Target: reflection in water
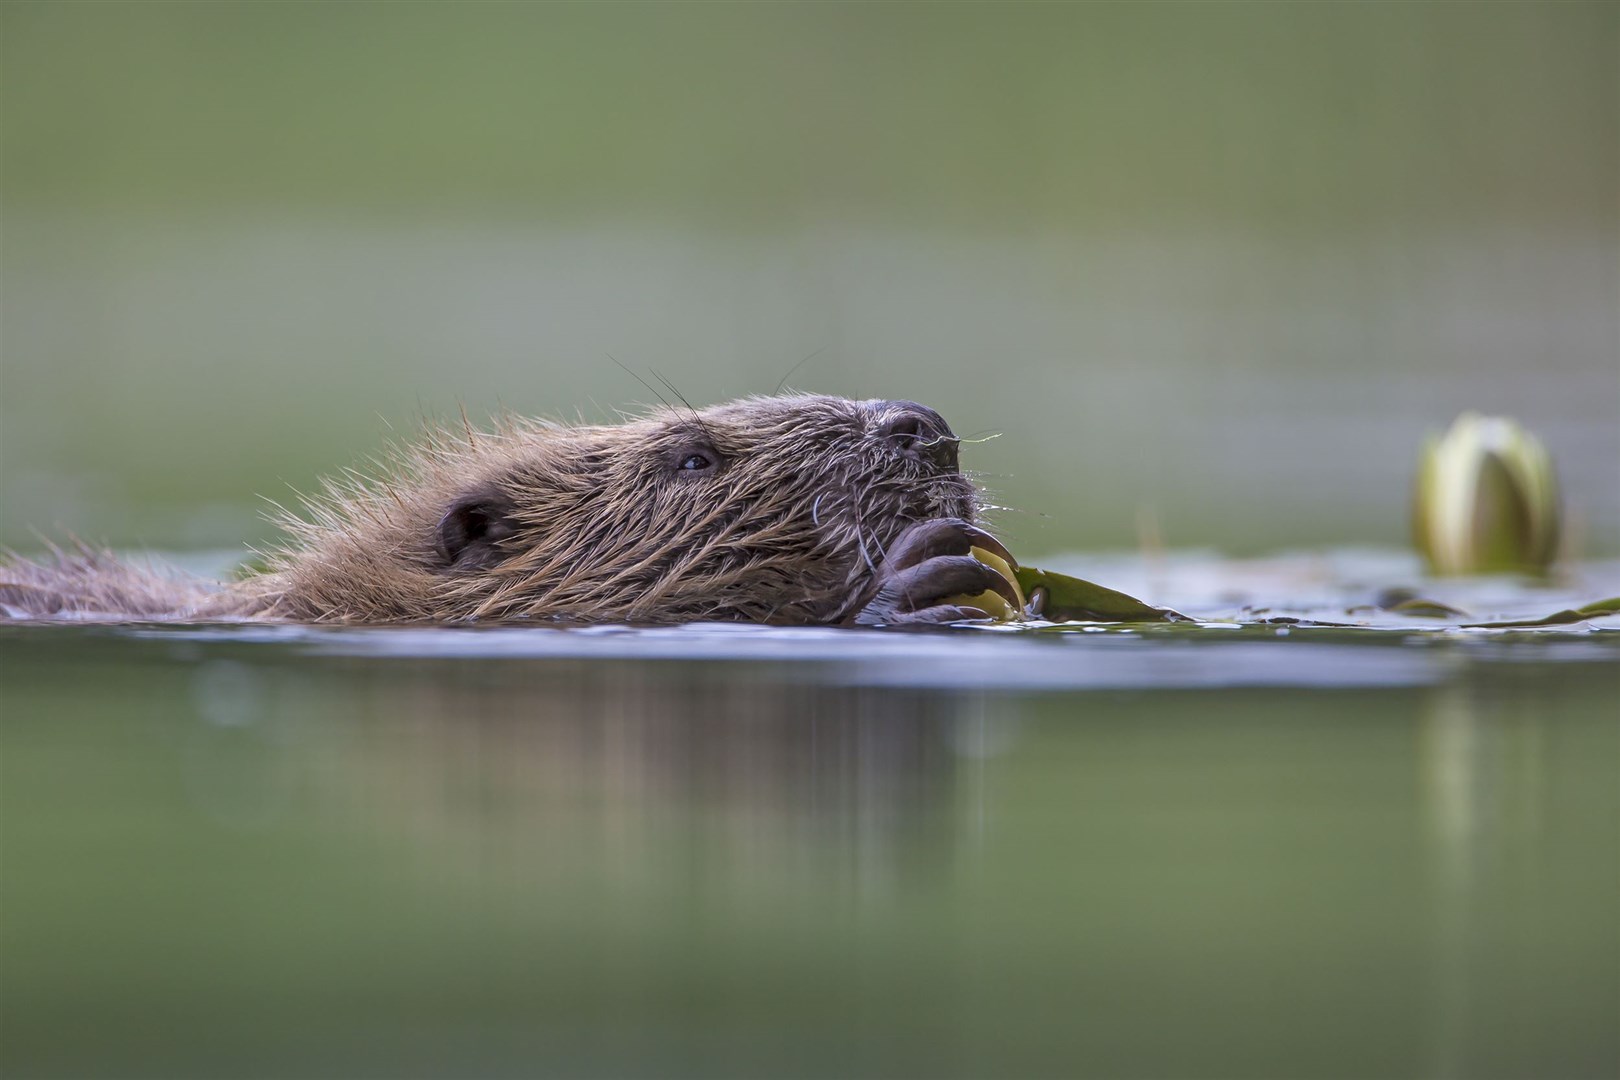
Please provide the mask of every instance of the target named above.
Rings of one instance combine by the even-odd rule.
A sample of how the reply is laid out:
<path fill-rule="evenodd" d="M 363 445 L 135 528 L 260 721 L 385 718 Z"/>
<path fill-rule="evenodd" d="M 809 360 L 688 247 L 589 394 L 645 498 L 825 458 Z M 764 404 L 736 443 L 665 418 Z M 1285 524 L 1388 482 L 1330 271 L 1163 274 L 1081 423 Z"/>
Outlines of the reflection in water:
<path fill-rule="evenodd" d="M 1424 805 L 1431 848 L 1429 867 L 1434 916 L 1431 933 L 1433 1008 L 1427 1075 L 1445 1078 L 1492 1073 L 1534 1075 L 1537 1032 L 1522 1025 L 1549 1021 L 1568 1005 L 1545 976 L 1545 929 L 1539 925 L 1551 915 L 1547 887 L 1570 868 L 1560 864 L 1558 848 L 1573 839 L 1583 845 L 1599 837 L 1552 836 L 1547 816 L 1549 770 L 1546 724 L 1556 721 L 1560 703 L 1535 685 L 1501 677 L 1443 686 L 1431 692 L 1421 721 Z M 1608 849 L 1581 860 L 1576 884 L 1610 901 L 1620 899 L 1613 845 L 1620 835 L 1610 796 L 1611 813 L 1600 834 Z M 1611 1001 L 1620 979 L 1613 918 L 1584 961 L 1607 967 L 1602 986 Z M 1501 1017 L 1500 990 L 1491 984 L 1505 976 L 1523 981 L 1514 1024 L 1506 1033 L 1481 1029 Z M 1612 746 L 1599 743 L 1610 768 L 1620 763 Z M 1481 1044 L 1494 1047 L 1495 1060 L 1482 1060 Z"/>
<path fill-rule="evenodd" d="M 446 859 L 482 858 L 476 873 L 544 882 L 558 871 L 553 844 L 595 853 L 607 874 L 635 876 L 668 844 L 670 806 L 703 816 L 703 858 L 725 864 L 741 886 L 762 875 L 774 891 L 801 877 L 846 879 L 857 894 L 883 893 L 902 875 L 935 872 L 954 844 L 959 756 L 982 757 L 1007 749 L 1012 725 L 1002 717 L 991 723 L 977 694 L 904 694 L 855 688 L 805 687 L 748 677 L 718 677 L 656 666 L 568 664 L 511 673 L 479 664 L 363 680 L 358 694 L 329 694 L 285 673 L 262 674 L 235 661 L 213 661 L 197 668 L 192 693 L 207 724 L 189 735 L 189 786 L 201 812 L 236 827 L 263 818 L 319 759 L 317 800 L 375 840 L 404 839 L 435 873 Z M 243 745 L 255 746 L 263 775 L 242 775 Z M 299 759 L 291 764 L 273 752 L 278 741 Z M 341 715 L 322 702 L 342 701 Z"/>
<path fill-rule="evenodd" d="M 878 685 L 864 636 L 848 662 L 516 655 L 486 658 L 300 651 L 302 641 L 71 632 L 0 636 L 0 823 L 4 826 L 0 1070 L 9 1075 L 640 1075 L 1571 1076 L 1611 1074 L 1619 1060 L 1620 948 L 1612 913 L 1620 891 L 1613 663 L 1535 663 L 1559 651 L 1391 649 L 1378 686 L 1379 649 L 1257 641 L 1030 644 L 1024 661 L 1099 677 L 1096 689 L 923 688 Z M 1299 685 L 1343 647 L 1357 672 L 1326 689 Z M 1272 665 L 1274 685 L 1224 685 L 1207 673 L 1237 670 L 1252 684 Z M 507 636 L 462 635 L 460 643 L 512 649 Z M 1168 674 L 1170 690 L 1126 678 Z"/>
<path fill-rule="evenodd" d="M 184 740 L 184 774 L 186 790 L 197 810 L 210 821 L 238 830 L 262 829 L 276 823 L 296 796 L 287 717 L 273 701 L 265 677 L 258 669 L 236 660 L 214 660 L 198 665 L 191 681 L 191 695 L 199 717 L 207 723 L 190 728 Z"/>
<path fill-rule="evenodd" d="M 1475 930 L 1470 901 L 1473 888 L 1480 791 L 1479 728 L 1467 690 L 1447 686 L 1434 694 L 1424 724 L 1424 785 L 1434 852 L 1432 866 L 1436 904 L 1434 935 L 1436 1000 L 1429 1074 L 1442 1080 L 1463 1075 L 1469 1006 L 1469 946 Z"/>

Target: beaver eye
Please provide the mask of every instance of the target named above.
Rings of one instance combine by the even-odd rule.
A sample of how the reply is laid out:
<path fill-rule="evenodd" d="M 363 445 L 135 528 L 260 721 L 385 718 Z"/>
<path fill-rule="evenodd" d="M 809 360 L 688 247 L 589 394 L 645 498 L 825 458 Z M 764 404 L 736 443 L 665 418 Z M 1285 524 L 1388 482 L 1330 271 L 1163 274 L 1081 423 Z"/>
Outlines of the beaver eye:
<path fill-rule="evenodd" d="M 685 478 L 696 478 L 719 472 L 724 465 L 725 459 L 715 448 L 711 440 L 694 432 L 671 442 L 663 451 L 663 468 Z"/>
<path fill-rule="evenodd" d="M 694 472 L 704 472 L 713 469 L 715 461 L 712 455 L 701 451 L 695 451 L 684 456 L 678 466 L 679 471 Z"/>

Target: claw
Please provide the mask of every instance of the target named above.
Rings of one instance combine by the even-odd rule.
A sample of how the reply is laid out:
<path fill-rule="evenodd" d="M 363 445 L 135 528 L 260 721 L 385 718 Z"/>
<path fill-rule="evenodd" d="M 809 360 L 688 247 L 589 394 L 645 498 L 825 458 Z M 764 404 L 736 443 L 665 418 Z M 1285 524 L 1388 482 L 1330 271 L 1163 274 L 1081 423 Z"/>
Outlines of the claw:
<path fill-rule="evenodd" d="M 908 626 L 944 625 L 968 623 L 996 622 L 995 616 L 978 607 L 962 605 L 935 605 L 918 611 L 894 615 L 885 625 Z"/>
<path fill-rule="evenodd" d="M 874 594 L 850 621 L 858 625 L 940 624 L 954 622 L 993 620 L 996 616 L 985 608 L 996 606 L 995 597 L 1004 599 L 1009 610 L 1017 613 L 1024 605 L 1016 586 L 1004 574 L 969 554 L 974 547 L 996 554 L 1014 568 L 1016 563 L 1003 545 L 985 531 L 961 519 L 935 519 L 911 526 L 892 544 L 874 579 Z"/>
<path fill-rule="evenodd" d="M 962 605 L 934 605 L 917 610 L 907 612 L 895 611 L 879 617 L 868 609 L 856 617 L 853 624 L 861 626 L 901 626 L 944 625 L 969 622 L 996 622 L 995 616 L 978 607 Z"/>
<path fill-rule="evenodd" d="M 1016 570 L 1018 564 L 1009 551 L 990 533 L 959 518 L 944 518 L 921 522 L 910 527 L 891 546 L 884 560 L 884 568 L 897 571 L 931 558 L 947 555 L 966 556 L 972 547 L 979 547 L 999 555 Z"/>
<path fill-rule="evenodd" d="M 888 587 L 897 589 L 907 608 L 915 610 L 928 605 L 925 601 L 937 602 L 940 598 L 957 595 L 974 595 L 992 590 L 1016 607 L 1021 601 L 1011 583 L 993 568 L 967 555 L 945 555 L 932 558 L 897 573 Z"/>

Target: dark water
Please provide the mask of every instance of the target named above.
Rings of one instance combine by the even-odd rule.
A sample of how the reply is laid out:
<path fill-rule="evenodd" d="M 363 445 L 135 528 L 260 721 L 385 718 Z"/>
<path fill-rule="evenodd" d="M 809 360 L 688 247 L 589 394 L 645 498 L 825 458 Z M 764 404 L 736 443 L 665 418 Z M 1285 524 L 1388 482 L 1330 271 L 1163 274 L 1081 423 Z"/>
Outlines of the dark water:
<path fill-rule="evenodd" d="M 1262 628 L 1171 634 L 899 634 L 699 628 L 659 631 L 353 631 L 0 627 L 3 874 L 0 1071 L 9 1076 L 1415 1076 L 1602 1077 L 1620 1070 L 1620 634 L 1414 636 Z"/>

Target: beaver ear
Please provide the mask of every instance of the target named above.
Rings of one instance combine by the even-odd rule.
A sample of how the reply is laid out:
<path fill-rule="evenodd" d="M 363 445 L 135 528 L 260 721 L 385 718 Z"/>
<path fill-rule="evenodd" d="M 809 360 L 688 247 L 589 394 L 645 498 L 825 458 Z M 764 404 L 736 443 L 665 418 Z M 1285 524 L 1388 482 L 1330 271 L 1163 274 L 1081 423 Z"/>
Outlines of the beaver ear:
<path fill-rule="evenodd" d="M 491 487 L 464 494 L 455 500 L 440 519 L 436 531 L 436 551 L 446 566 L 461 569 L 477 569 L 494 565 L 506 556 L 499 544 L 517 533 L 513 503 L 503 492 Z"/>

